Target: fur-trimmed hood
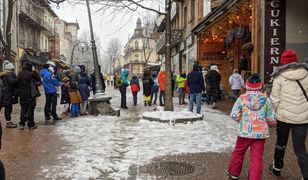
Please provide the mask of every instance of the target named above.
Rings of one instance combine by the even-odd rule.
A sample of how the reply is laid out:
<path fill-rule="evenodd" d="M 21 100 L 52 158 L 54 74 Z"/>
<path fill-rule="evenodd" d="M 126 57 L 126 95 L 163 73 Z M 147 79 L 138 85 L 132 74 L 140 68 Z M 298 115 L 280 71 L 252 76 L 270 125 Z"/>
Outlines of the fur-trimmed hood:
<path fill-rule="evenodd" d="M 273 78 L 288 70 L 293 69 L 298 69 L 302 68 L 307 70 L 305 71 L 308 71 L 308 64 L 306 63 L 291 63 L 289 64 L 285 64 L 287 65 L 280 66 L 274 70 L 275 71 L 271 74 L 271 78 L 272 76 Z"/>

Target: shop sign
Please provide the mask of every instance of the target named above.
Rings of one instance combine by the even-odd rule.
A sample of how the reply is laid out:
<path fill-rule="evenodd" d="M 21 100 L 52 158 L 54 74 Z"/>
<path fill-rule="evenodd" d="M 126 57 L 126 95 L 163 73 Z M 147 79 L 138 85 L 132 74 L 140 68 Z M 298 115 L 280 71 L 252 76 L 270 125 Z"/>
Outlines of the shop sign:
<path fill-rule="evenodd" d="M 186 45 L 189 46 L 193 44 L 193 41 L 194 37 L 195 36 L 191 35 L 187 37 L 186 41 Z"/>
<path fill-rule="evenodd" d="M 226 1 L 224 0 L 211 0 L 211 9 L 218 7 L 224 3 Z"/>
<path fill-rule="evenodd" d="M 207 60 L 205 61 L 212 60 L 224 60 L 225 58 L 225 53 L 221 52 L 204 52 L 203 55 L 203 60 Z"/>
<path fill-rule="evenodd" d="M 182 42 L 180 45 L 180 51 L 183 51 L 185 48 L 185 42 Z"/>
<path fill-rule="evenodd" d="M 280 57 L 282 53 L 285 49 L 286 43 L 286 2 L 283 0 L 266 0 L 265 7 L 265 39 L 264 44 L 265 42 L 264 55 L 264 79 L 265 83 L 271 83 L 271 79 L 270 75 L 279 64 Z"/>
<path fill-rule="evenodd" d="M 171 19 L 172 21 L 175 16 L 177 12 L 177 3 L 176 2 L 172 2 L 171 7 L 171 12 L 170 13 Z"/>

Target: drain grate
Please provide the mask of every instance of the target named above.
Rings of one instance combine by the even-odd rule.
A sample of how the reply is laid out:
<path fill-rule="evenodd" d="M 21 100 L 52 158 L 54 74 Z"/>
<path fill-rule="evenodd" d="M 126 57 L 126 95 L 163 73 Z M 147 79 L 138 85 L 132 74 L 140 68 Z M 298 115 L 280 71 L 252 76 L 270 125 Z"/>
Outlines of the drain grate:
<path fill-rule="evenodd" d="M 151 165 L 150 169 L 151 173 L 158 175 L 167 176 L 181 176 L 190 174 L 194 172 L 195 170 L 194 166 L 193 166 L 190 164 L 182 162 L 171 162 L 167 161 L 169 162 L 162 162 Z"/>

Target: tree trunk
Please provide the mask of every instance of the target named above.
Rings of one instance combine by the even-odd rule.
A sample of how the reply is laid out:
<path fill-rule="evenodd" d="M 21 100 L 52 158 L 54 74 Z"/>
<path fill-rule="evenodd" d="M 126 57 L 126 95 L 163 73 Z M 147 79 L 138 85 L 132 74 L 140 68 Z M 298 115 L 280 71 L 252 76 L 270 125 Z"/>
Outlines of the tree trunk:
<path fill-rule="evenodd" d="M 166 20 L 165 41 L 166 43 L 165 48 L 165 63 L 166 79 L 165 86 L 166 84 L 165 97 L 165 103 L 164 110 L 167 111 L 173 111 L 172 89 L 171 76 L 171 22 L 170 17 L 171 5 L 171 1 L 169 0 L 165 0 L 166 6 Z"/>
<path fill-rule="evenodd" d="M 13 0 L 8 0 L 8 11 L 6 25 L 5 34 L 6 40 L 6 44 L 4 45 L 5 49 L 5 58 L 10 61 L 11 61 L 11 26 L 13 10 L 13 6 L 14 4 Z"/>

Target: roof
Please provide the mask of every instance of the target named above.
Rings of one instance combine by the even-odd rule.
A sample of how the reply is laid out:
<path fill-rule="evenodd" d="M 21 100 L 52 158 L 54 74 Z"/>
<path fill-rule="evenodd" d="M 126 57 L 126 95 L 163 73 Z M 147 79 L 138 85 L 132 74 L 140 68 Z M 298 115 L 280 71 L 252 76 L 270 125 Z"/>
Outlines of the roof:
<path fill-rule="evenodd" d="M 207 27 L 216 19 L 222 15 L 230 9 L 233 5 L 239 1 L 240 0 L 227 0 L 229 1 L 225 1 L 221 6 L 217 8 L 212 11 L 201 20 L 201 22 L 196 25 L 192 30 L 192 33 L 197 34 L 199 34 L 203 29 Z"/>
<path fill-rule="evenodd" d="M 66 22 L 67 25 L 72 25 L 76 26 L 78 30 L 80 29 L 79 24 L 78 22 Z"/>

